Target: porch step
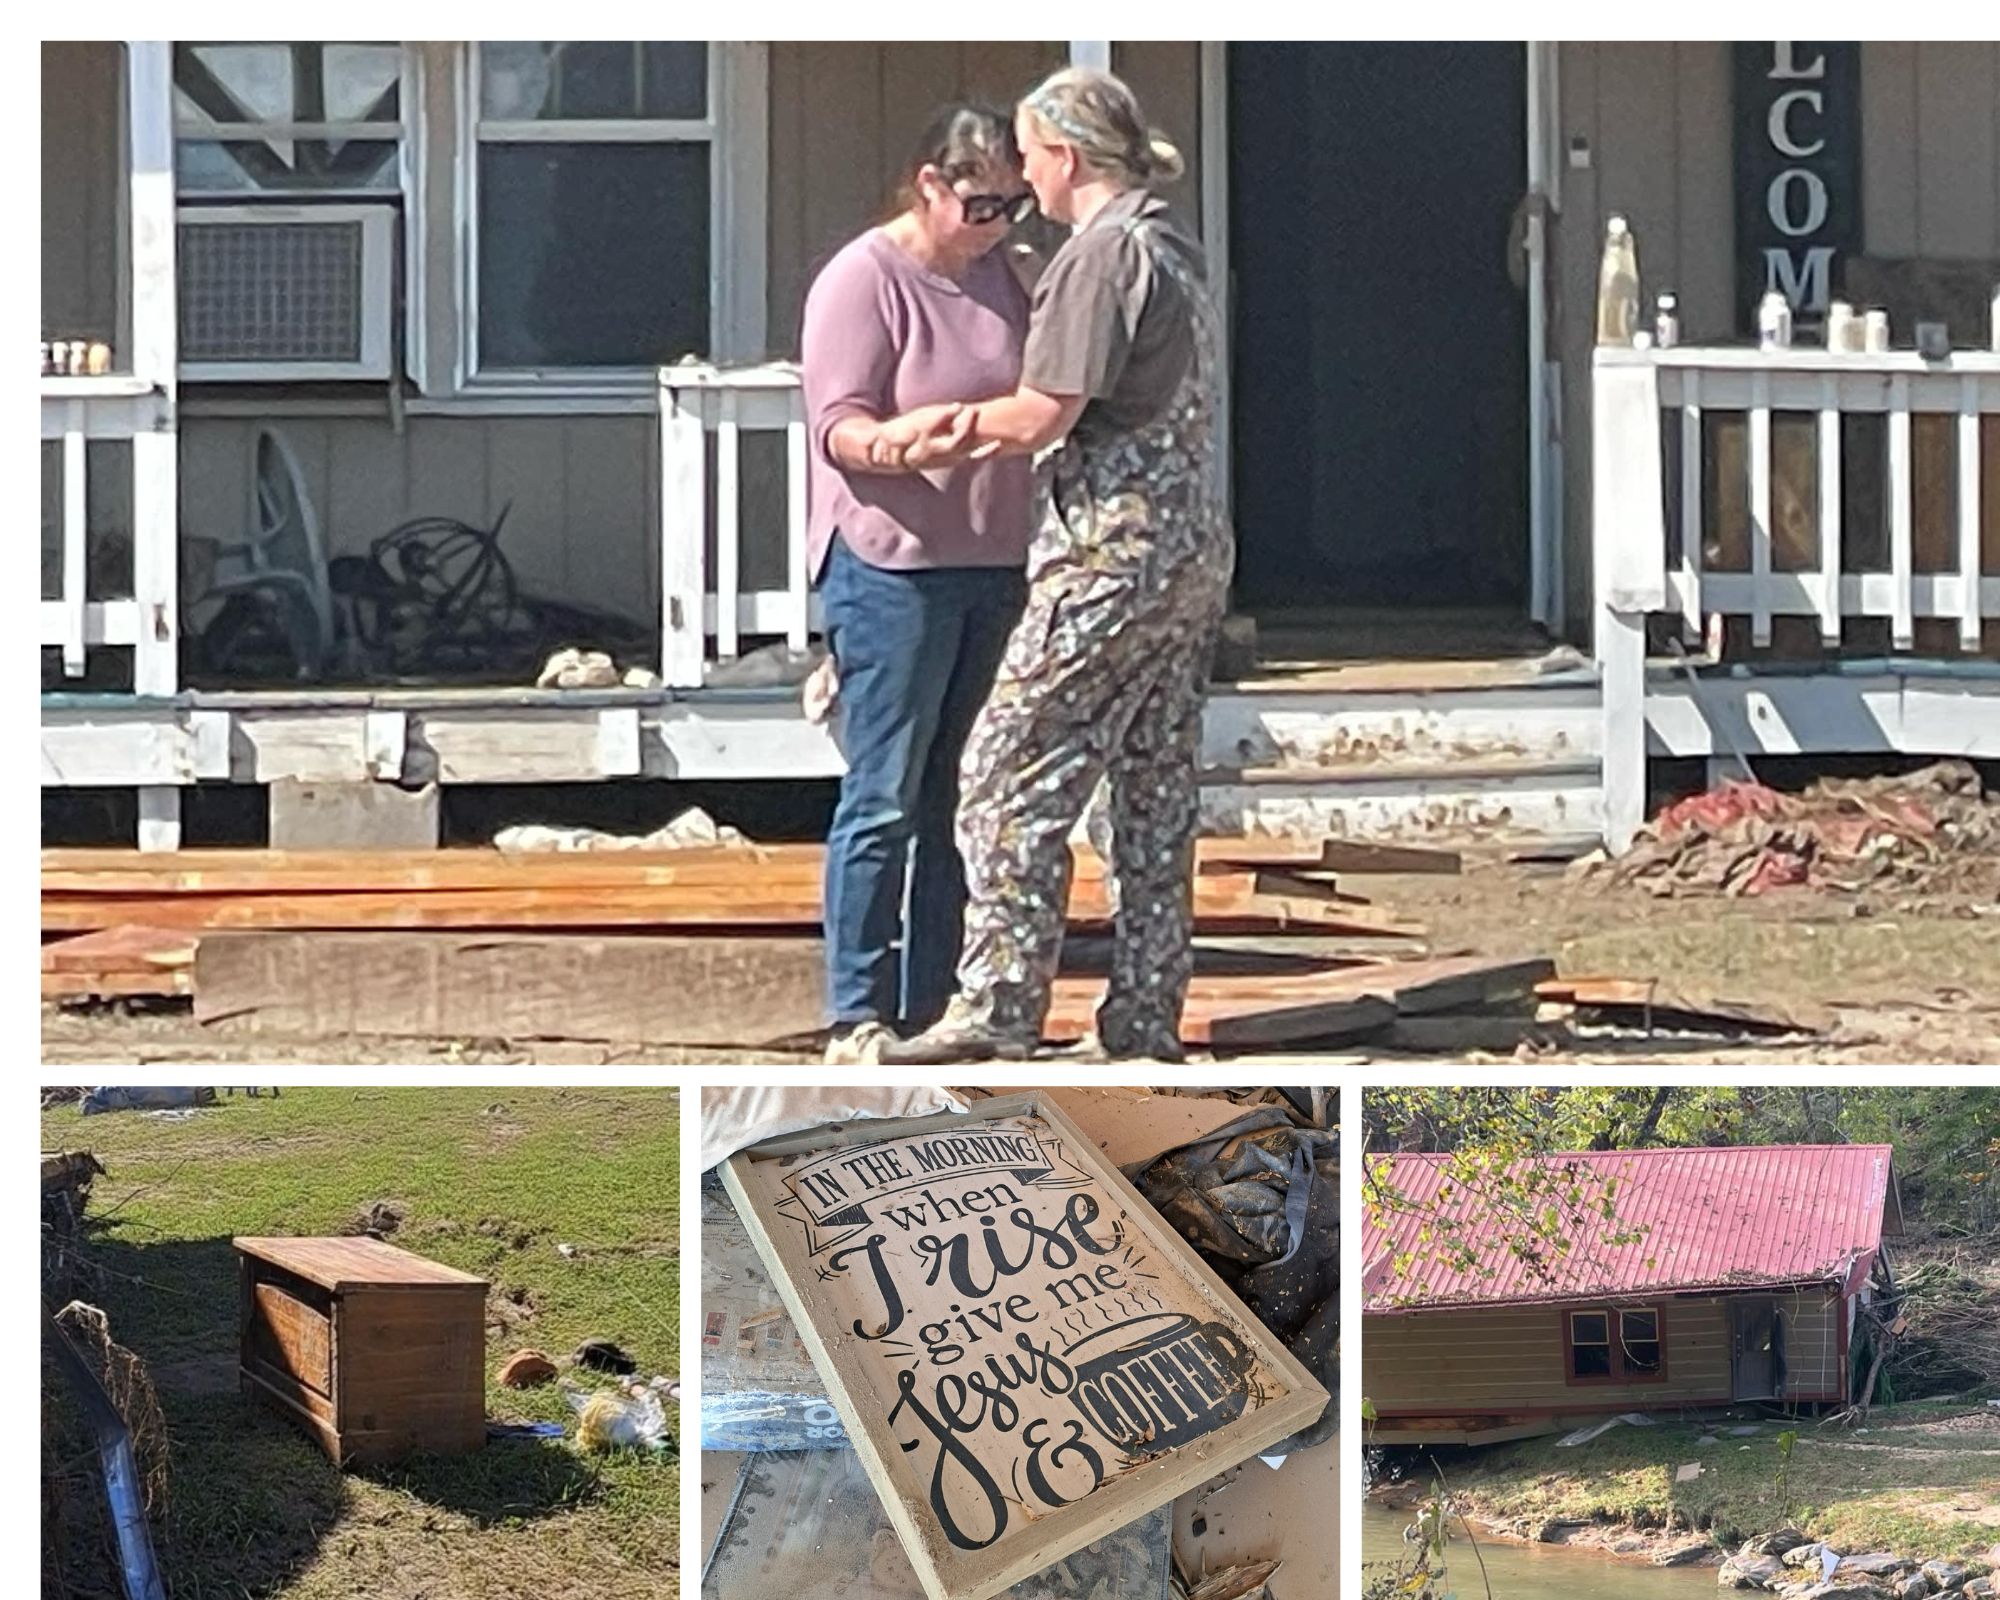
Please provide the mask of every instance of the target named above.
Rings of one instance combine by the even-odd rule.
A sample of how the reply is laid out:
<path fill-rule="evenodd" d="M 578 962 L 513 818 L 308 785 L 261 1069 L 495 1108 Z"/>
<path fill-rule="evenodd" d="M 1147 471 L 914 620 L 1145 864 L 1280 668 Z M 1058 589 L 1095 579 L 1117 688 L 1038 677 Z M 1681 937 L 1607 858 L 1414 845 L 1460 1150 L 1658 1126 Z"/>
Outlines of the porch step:
<path fill-rule="evenodd" d="M 1351 767 L 1205 774 L 1200 793 L 1202 827 L 1208 832 L 1285 837 L 1354 837 L 1435 841 L 1510 842 L 1599 831 L 1604 816 L 1599 766 L 1594 761 L 1549 763 L 1527 761 L 1421 765 L 1359 774 Z"/>
<path fill-rule="evenodd" d="M 1204 722 L 1201 758 L 1205 768 L 1234 771 L 1290 768 L 1313 778 L 1445 768 L 1458 772 L 1495 767 L 1596 764 L 1601 749 L 1600 698 L 1595 681 L 1569 681 L 1446 690 L 1325 691 L 1316 689 L 1239 691 L 1219 688 L 1211 694 Z"/>

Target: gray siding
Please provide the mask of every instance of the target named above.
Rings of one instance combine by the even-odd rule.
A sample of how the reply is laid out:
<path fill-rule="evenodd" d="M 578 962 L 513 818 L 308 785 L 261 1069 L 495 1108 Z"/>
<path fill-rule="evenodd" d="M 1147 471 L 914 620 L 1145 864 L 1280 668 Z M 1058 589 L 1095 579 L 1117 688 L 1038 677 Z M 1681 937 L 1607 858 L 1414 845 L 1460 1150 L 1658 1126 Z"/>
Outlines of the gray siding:
<path fill-rule="evenodd" d="M 41 318 L 43 335 L 108 341 L 122 352 L 125 312 L 122 289 L 125 192 L 122 155 L 124 47 L 117 42 L 41 44 Z"/>
<path fill-rule="evenodd" d="M 523 586 L 539 595 L 615 609 L 644 622 L 658 616 L 658 424 L 649 416 L 503 417 L 499 418 L 411 417 L 400 434 L 385 421 L 361 417 L 291 417 L 277 422 L 298 456 L 331 556 L 365 553 L 372 540 L 413 516 L 449 516 L 486 528 L 512 502 L 501 544 Z M 185 534 L 234 542 L 245 536 L 251 421 L 209 417 L 183 421 L 180 509 Z"/>
<path fill-rule="evenodd" d="M 1379 1413 L 1461 1407 L 1470 1412 L 1520 1412 L 1553 1407 L 1654 1408 L 1730 1395 L 1730 1320 L 1725 1298 L 1662 1301 L 1667 1343 L 1667 1378 L 1660 1382 L 1623 1385 L 1571 1385 L 1565 1376 L 1563 1311 L 1554 1307 L 1431 1312 L 1366 1318 L 1363 1347 L 1363 1390 Z M 1839 1386 L 1837 1303 L 1817 1294 L 1784 1297 L 1790 1386 L 1794 1393 L 1836 1392 Z"/>

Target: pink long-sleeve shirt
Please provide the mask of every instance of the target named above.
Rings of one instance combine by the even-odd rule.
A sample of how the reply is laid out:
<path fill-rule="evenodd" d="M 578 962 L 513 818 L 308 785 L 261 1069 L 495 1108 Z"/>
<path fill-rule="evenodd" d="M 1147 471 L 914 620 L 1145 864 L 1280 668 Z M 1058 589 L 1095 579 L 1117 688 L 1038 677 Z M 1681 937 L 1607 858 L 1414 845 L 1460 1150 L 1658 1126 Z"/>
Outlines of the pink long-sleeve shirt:
<path fill-rule="evenodd" d="M 912 474 L 849 473 L 832 459 L 827 438 L 837 422 L 855 415 L 884 419 L 932 402 L 979 400 L 1015 391 L 1029 319 L 1029 299 L 997 250 L 979 259 L 958 282 L 924 268 L 878 229 L 871 229 L 841 249 L 818 274 L 806 298 L 802 342 L 803 385 L 809 432 L 808 519 L 812 572 L 818 578 L 837 528 L 855 554 L 876 567 L 895 569 L 1024 565 L 1030 536 L 1031 466 L 1026 457 L 1001 458 Z"/>

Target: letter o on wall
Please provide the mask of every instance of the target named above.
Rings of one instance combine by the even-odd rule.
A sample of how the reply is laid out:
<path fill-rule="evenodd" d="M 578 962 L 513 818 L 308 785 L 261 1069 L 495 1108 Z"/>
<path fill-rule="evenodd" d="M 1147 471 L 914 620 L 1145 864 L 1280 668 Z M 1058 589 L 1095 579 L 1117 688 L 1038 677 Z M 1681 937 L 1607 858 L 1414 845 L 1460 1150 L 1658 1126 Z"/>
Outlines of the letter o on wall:
<path fill-rule="evenodd" d="M 1828 212 L 1828 196 L 1824 182 L 1817 174 L 1802 168 L 1790 168 L 1778 174 L 1772 181 L 1767 192 L 1767 212 L 1774 227 L 1790 238 L 1806 237 L 1818 231 L 1825 223 Z M 1789 191 L 1796 185 L 1803 185 L 1805 192 L 1805 220 L 1795 223 L 1792 216 L 1794 202 Z"/>

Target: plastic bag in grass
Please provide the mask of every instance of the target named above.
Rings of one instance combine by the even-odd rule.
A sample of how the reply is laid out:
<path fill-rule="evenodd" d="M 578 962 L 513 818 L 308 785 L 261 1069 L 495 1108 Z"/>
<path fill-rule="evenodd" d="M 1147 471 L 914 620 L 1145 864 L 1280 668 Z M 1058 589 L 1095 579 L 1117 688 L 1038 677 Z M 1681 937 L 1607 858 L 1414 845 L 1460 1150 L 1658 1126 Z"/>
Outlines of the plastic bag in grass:
<path fill-rule="evenodd" d="M 629 1393 L 614 1389 L 581 1390 L 565 1387 L 564 1395 L 579 1418 L 577 1445 L 587 1453 L 600 1453 L 623 1448 L 665 1449 L 673 1445 L 660 1396 L 651 1390 L 637 1387 Z"/>

